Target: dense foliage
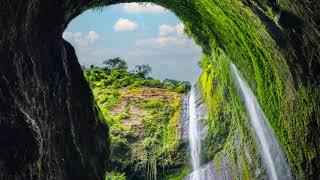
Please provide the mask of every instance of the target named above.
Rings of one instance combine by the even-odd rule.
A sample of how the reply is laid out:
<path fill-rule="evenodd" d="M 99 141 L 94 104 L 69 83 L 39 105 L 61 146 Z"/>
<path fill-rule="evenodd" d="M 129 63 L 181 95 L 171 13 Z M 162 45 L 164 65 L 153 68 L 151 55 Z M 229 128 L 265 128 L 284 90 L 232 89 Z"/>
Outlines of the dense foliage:
<path fill-rule="evenodd" d="M 92 88 L 99 87 L 108 87 L 118 88 L 131 86 L 135 87 L 142 86 L 162 88 L 168 89 L 180 93 L 185 93 L 189 91 L 191 87 L 190 83 L 186 81 L 181 82 L 177 80 L 166 79 L 162 81 L 154 79 L 149 76 L 151 72 L 151 67 L 148 65 L 137 65 L 135 69 L 131 71 L 128 71 L 128 67 L 126 62 L 119 58 L 108 59 L 108 60 L 104 61 L 104 67 L 97 67 L 92 65 L 88 68 L 86 68 L 84 72 L 85 76 L 89 83 Z"/>
<path fill-rule="evenodd" d="M 115 58 L 104 61 L 104 67 L 96 67 L 92 66 L 84 71 L 85 76 L 92 88 L 95 98 L 103 116 L 110 128 L 111 148 L 111 155 L 109 171 L 106 175 L 106 179 L 174 179 L 178 179 L 189 172 L 188 163 L 188 154 L 186 148 L 186 143 L 181 140 L 181 123 L 180 119 L 181 111 L 181 102 L 185 95 L 190 89 L 190 83 L 167 79 L 161 82 L 150 77 L 151 67 L 147 65 L 137 65 L 135 70 L 129 72 L 126 62 L 119 58 Z"/>

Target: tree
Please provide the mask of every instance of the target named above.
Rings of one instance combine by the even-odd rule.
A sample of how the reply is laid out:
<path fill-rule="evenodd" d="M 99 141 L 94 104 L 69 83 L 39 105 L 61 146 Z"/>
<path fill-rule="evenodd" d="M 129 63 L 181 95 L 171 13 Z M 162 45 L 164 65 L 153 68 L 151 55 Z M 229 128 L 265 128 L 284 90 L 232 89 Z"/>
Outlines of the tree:
<path fill-rule="evenodd" d="M 188 93 L 186 92 L 190 91 L 191 87 L 191 83 L 187 81 L 185 81 L 181 82 L 176 88 L 176 91 L 180 93 Z"/>
<path fill-rule="evenodd" d="M 135 72 L 139 77 L 144 78 L 145 78 L 151 73 L 152 69 L 150 65 L 142 64 L 144 65 L 136 65 L 135 68 Z"/>
<path fill-rule="evenodd" d="M 187 81 L 181 81 L 183 82 L 176 80 L 170 79 L 166 79 L 162 82 L 165 84 L 165 87 L 171 90 L 173 90 L 180 93 L 184 93 L 188 92 L 191 88 L 191 83 Z"/>
<path fill-rule="evenodd" d="M 163 82 L 173 86 L 175 87 L 179 85 L 180 83 L 180 81 L 171 79 L 166 79 L 164 80 L 163 81 Z"/>
<path fill-rule="evenodd" d="M 109 70 L 116 69 L 120 70 L 121 69 L 127 70 L 128 69 L 127 62 L 126 64 L 125 60 L 124 60 L 119 57 L 115 57 L 117 58 L 113 58 L 105 60 L 103 63 L 105 65 L 105 69 L 109 71 Z"/>

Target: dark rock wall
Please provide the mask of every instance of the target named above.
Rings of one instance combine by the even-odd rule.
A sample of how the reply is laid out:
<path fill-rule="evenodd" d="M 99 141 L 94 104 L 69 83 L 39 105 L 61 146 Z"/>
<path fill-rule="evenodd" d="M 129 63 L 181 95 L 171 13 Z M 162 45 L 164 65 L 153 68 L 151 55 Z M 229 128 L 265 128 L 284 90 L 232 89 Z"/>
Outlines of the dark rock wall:
<path fill-rule="evenodd" d="M 0 1 L 0 8 L 0 143 L 0 179 L 103 179 L 108 151 L 107 136 L 108 138 L 108 130 L 97 115 L 97 109 L 94 105 L 93 97 L 89 87 L 84 78 L 73 47 L 61 38 L 66 22 L 67 12 L 64 6 L 68 4 L 68 1 L 35 1 Z"/>

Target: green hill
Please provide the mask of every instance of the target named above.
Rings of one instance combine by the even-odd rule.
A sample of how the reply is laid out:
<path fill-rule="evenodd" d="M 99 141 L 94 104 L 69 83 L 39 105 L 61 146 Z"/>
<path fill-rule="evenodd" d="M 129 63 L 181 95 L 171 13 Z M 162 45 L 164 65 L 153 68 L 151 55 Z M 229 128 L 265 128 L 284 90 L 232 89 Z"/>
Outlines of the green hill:
<path fill-rule="evenodd" d="M 182 82 L 174 80 L 168 80 L 161 81 L 150 78 L 149 75 L 151 68 L 147 65 L 137 66 L 134 71 L 128 71 L 125 61 L 117 58 L 105 61 L 105 67 L 91 67 L 85 70 L 85 75 L 92 88 L 97 104 L 101 110 L 101 114 L 110 128 L 111 147 L 110 172 L 107 173 L 106 179 L 141 179 L 166 178 L 179 178 L 189 172 L 188 166 L 188 155 L 186 145 L 181 139 L 181 129 L 182 123 L 180 119 L 182 104 L 182 100 L 190 88 L 189 82 Z"/>

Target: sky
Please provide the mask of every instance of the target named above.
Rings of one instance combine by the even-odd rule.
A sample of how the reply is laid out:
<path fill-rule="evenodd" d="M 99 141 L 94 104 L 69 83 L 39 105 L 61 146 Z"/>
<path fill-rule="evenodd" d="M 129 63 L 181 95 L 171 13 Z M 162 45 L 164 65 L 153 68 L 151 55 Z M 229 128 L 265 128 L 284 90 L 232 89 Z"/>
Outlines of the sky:
<path fill-rule="evenodd" d="M 195 82 L 198 78 L 201 72 L 198 63 L 201 57 L 201 48 L 195 44 L 193 40 L 187 37 L 184 33 L 184 26 L 173 13 L 159 6 L 151 4 L 126 3 L 106 7 L 98 10 L 90 10 L 85 12 L 72 21 L 62 36 L 75 47 L 80 64 L 86 66 L 94 65 L 101 66 L 104 60 L 115 57 L 119 57 L 126 60 L 131 70 L 135 65 L 148 64 L 152 67 L 152 77 L 163 80 L 167 78 Z"/>

